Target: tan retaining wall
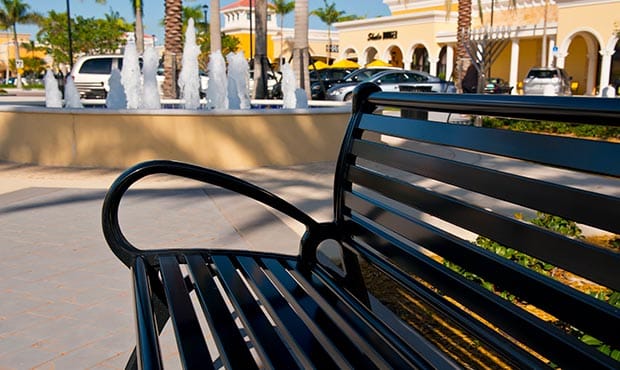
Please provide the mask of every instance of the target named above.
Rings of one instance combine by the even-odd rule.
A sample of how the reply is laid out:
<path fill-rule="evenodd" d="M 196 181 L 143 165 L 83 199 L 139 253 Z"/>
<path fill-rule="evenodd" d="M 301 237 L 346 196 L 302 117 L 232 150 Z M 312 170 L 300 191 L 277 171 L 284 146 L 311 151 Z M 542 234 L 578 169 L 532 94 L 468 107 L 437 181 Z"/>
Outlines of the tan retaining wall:
<path fill-rule="evenodd" d="M 201 111 L 176 110 L 146 111 L 110 111 L 103 109 L 56 109 L 17 107 L 1 107 L 0 112 L 0 159 L 13 162 L 60 166 L 123 168 L 144 160 L 155 159 L 171 159 L 189 162 L 219 169 L 241 169 L 262 166 L 289 165 L 332 160 L 336 158 L 350 113 L 350 108 L 319 108 L 308 110 L 296 110 L 230 111 L 225 114 Z"/>

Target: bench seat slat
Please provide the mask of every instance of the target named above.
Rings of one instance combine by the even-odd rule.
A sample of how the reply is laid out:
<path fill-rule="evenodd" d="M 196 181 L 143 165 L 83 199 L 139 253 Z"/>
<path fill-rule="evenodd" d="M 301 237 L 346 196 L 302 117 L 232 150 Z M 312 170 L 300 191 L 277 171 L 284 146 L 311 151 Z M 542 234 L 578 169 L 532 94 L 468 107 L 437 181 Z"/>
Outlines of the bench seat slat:
<path fill-rule="evenodd" d="M 442 182 L 526 207 L 553 214 L 577 222 L 583 223 L 620 234 L 620 202 L 620 198 L 587 191 L 553 183 L 502 172 L 477 165 L 465 163 L 450 159 L 395 147 L 365 140 L 355 140 L 351 152 L 359 158 L 375 162 L 427 178 L 431 178 Z M 565 201 L 572 198 L 571 202 Z"/>
<path fill-rule="evenodd" d="M 150 296 L 151 296 L 148 284 L 148 279 L 144 260 L 141 258 L 137 258 L 132 268 L 132 272 L 134 300 L 136 316 L 137 350 L 138 361 L 144 368 L 155 369 L 162 369 L 162 363 L 161 352 L 158 339 L 158 333 L 153 315 L 153 309 Z"/>
<path fill-rule="evenodd" d="M 271 280 L 263 271 L 254 258 L 250 257 L 239 257 L 238 260 L 248 281 L 274 321 L 282 336 L 286 338 L 286 342 L 289 348 L 305 368 L 316 367 L 334 368 L 339 367 L 325 350 L 325 345 L 321 344 L 287 301 L 273 284 Z M 271 275 L 277 280 L 283 279 L 286 272 L 276 271 Z"/>
<path fill-rule="evenodd" d="M 256 363 L 249 350 L 245 341 L 241 335 L 237 326 L 214 280 L 214 276 L 209 269 L 202 255 L 185 255 L 185 257 L 192 279 L 195 285 L 197 294 L 214 338 L 218 347 L 220 356 L 225 367 L 237 369 L 252 369 L 257 368 Z"/>
<path fill-rule="evenodd" d="M 525 268 L 496 254 L 473 245 L 450 234 L 409 216 L 384 204 L 375 203 L 361 195 L 348 194 L 345 201 L 355 213 L 367 219 L 363 224 L 370 222 L 400 235 L 406 239 L 450 261 L 457 261 L 460 266 L 473 273 L 480 276 L 524 300 L 612 345 L 620 345 L 620 338 L 613 333 L 620 329 L 620 310 L 606 303 L 568 287 L 559 282 Z M 383 253 L 398 261 L 406 261 L 411 258 L 410 254 L 398 248 L 391 248 L 392 256 L 385 249 Z M 353 233 L 369 234 L 362 229 Z M 354 219 L 360 217 L 354 215 Z M 370 238 L 366 234 L 365 239 Z"/>
<path fill-rule="evenodd" d="M 509 157 L 518 158 L 540 163 L 592 173 L 597 173 L 620 177 L 620 169 L 616 159 L 620 157 L 620 146 L 613 143 L 564 137 L 460 125 L 456 125 L 418 120 L 408 120 L 407 124 L 403 124 L 402 118 L 397 117 L 367 114 L 360 118 L 359 129 L 372 131 L 378 133 L 408 139 L 494 154 Z"/>
<path fill-rule="evenodd" d="M 278 276 L 278 279 L 271 278 L 279 289 L 287 298 L 299 316 L 331 355 L 340 368 L 358 368 L 363 367 L 376 368 L 368 358 L 367 347 L 360 348 L 361 338 L 355 335 L 347 334 L 336 322 L 328 317 L 313 297 L 317 293 L 307 292 L 295 277 L 293 270 L 295 263 L 281 263 L 273 259 L 263 259 L 262 263 L 269 269 L 265 272 L 272 277 Z"/>
<path fill-rule="evenodd" d="M 394 200 L 486 237 L 508 247 L 513 248 L 611 288 L 620 291 L 620 274 L 614 273 L 620 261 L 620 255 L 610 250 L 596 247 L 577 239 L 568 238 L 561 235 L 479 207 L 455 198 L 384 176 L 359 167 L 350 167 L 348 178 L 352 183 L 365 187 Z"/>
<path fill-rule="evenodd" d="M 370 244 L 376 247 L 371 250 L 356 243 L 351 244 L 355 251 L 391 276 L 398 277 L 399 282 L 408 282 L 407 287 L 412 290 L 412 276 L 417 276 L 462 304 L 521 342 L 547 356 L 560 366 L 590 367 L 596 359 L 599 366 L 608 367 L 615 361 L 550 324 L 524 311 L 518 307 L 478 285 L 461 277 L 445 267 L 418 253 L 407 253 L 409 248 L 402 247 L 405 252 L 400 254 L 401 259 L 407 256 L 415 259 L 415 263 L 411 262 L 405 264 L 396 262 L 384 255 L 384 250 L 389 255 L 394 247 L 401 244 L 396 238 L 369 224 L 365 224 L 363 228 L 372 231 L 366 234 L 361 233 L 357 236 L 365 245 Z M 364 224 L 364 220 L 355 218 L 355 223 Z M 405 271 L 410 275 L 403 275 Z M 466 321 L 463 325 L 467 327 Z"/>
<path fill-rule="evenodd" d="M 236 267 L 233 262 L 234 256 L 220 255 L 213 255 L 212 259 L 228 295 L 244 325 L 246 333 L 250 338 L 254 347 L 259 354 L 264 367 L 272 367 L 278 369 L 292 369 L 297 368 L 300 366 L 288 350 L 283 349 L 288 348 L 269 320 L 265 315 L 259 303 L 254 297 L 239 274 Z"/>
<path fill-rule="evenodd" d="M 298 270 L 291 269 L 291 273 L 297 282 L 313 299 L 320 308 L 318 312 L 317 321 L 322 323 L 326 320 L 321 315 L 325 315 L 334 323 L 334 327 L 344 330 L 344 334 L 350 337 L 353 342 L 358 345 L 362 355 L 358 360 L 366 358 L 366 362 L 362 362 L 361 368 L 369 368 L 371 361 L 380 369 L 387 368 L 424 368 L 430 366 L 425 359 L 421 358 L 417 349 L 409 347 L 401 343 L 397 343 L 393 333 L 383 326 L 379 324 L 364 305 L 349 295 L 342 295 L 335 292 L 340 289 L 334 289 L 329 278 L 314 271 L 311 277 L 300 274 Z M 449 368 L 453 366 L 448 360 L 442 359 L 444 363 L 436 368 Z M 386 341 L 386 337 L 392 339 Z"/>
<path fill-rule="evenodd" d="M 172 256 L 164 256 L 159 258 L 160 266 L 167 300 L 175 333 L 177 340 L 177 344 L 184 367 L 189 369 L 200 368 L 213 368 L 213 363 L 195 312 L 191 302 L 187 288 L 176 257 Z"/>

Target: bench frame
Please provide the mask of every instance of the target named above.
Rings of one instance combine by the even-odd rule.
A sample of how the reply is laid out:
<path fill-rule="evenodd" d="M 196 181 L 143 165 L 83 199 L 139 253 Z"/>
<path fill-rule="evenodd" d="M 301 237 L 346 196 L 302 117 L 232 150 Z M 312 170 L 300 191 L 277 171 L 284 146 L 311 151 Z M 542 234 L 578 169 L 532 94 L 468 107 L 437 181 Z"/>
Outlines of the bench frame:
<path fill-rule="evenodd" d="M 158 337 L 170 319 L 174 328 L 181 362 L 185 368 L 206 367 L 214 362 L 225 367 L 308 368 L 320 366 L 344 368 L 461 368 L 460 357 L 434 341 L 393 312 L 394 307 L 374 293 L 373 281 L 386 280 L 450 322 L 451 326 L 511 367 L 537 368 L 553 362 L 563 368 L 615 368 L 620 363 L 555 326 L 446 267 L 435 255 L 454 263 L 486 279 L 493 280 L 513 294 L 616 349 L 620 349 L 620 309 L 481 248 L 429 219 L 441 219 L 620 292 L 620 257 L 618 253 L 523 222 L 470 200 L 468 193 L 555 215 L 620 235 L 620 144 L 616 143 L 441 123 L 427 120 L 428 111 L 620 126 L 620 100 L 599 98 L 388 93 L 371 84 L 363 84 L 356 89 L 351 120 L 339 155 L 334 184 L 334 221 L 320 223 L 276 195 L 231 175 L 189 164 L 163 160 L 141 163 L 125 171 L 112 185 L 104 201 L 102 217 L 104 235 L 113 252 L 132 271 L 136 317 L 137 346 L 126 367 L 157 368 L 164 367 Z M 306 226 L 298 255 L 207 249 L 140 250 L 132 245 L 121 232 L 118 215 L 121 198 L 133 183 L 147 176 L 161 173 L 189 178 L 235 191 L 279 211 Z M 584 178 L 610 182 L 611 191 L 580 187 L 502 170 L 486 165 L 498 157 L 534 168 L 544 166 L 570 172 Z M 444 147 L 467 156 L 472 152 L 484 159 L 479 163 L 469 163 L 441 154 Z M 338 243 L 340 257 L 332 261 L 319 252 L 327 239 Z M 377 114 L 377 108 L 401 108 L 403 118 Z M 207 324 L 201 324 L 189 296 L 193 290 Z M 385 144 L 385 135 L 411 142 L 411 147 Z"/>

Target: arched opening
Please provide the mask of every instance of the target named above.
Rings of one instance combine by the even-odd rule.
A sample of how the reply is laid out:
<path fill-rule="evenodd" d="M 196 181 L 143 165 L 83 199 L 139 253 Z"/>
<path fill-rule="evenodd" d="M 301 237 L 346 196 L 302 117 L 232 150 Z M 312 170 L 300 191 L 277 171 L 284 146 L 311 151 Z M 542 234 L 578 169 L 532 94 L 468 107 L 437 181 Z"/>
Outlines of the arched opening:
<path fill-rule="evenodd" d="M 396 46 L 393 46 L 388 49 L 389 51 L 389 63 L 393 66 L 403 68 L 404 66 L 403 58 L 403 54 L 400 48 Z"/>
<path fill-rule="evenodd" d="M 358 62 L 358 57 L 357 52 L 355 49 L 351 48 L 347 48 L 343 53 L 343 59 L 347 59 L 353 61 Z"/>
<path fill-rule="evenodd" d="M 416 45 L 413 51 L 412 57 L 412 61 L 410 69 L 420 71 L 429 72 L 430 70 L 429 54 L 427 49 L 422 45 Z"/>
<path fill-rule="evenodd" d="M 451 77 L 447 75 L 447 46 L 443 46 L 440 50 L 436 68 L 437 73 L 437 77 L 438 77 L 445 80 Z"/>
<path fill-rule="evenodd" d="M 572 92 L 576 95 L 596 95 L 599 82 L 599 73 L 601 61 L 600 49 L 600 45 L 597 39 L 589 32 L 581 32 L 576 34 L 571 38 L 569 46 L 567 50 L 567 56 L 564 63 L 564 68 L 568 75 L 572 77 Z"/>
<path fill-rule="evenodd" d="M 611 67 L 610 72 L 610 77 L 609 82 L 614 86 L 617 95 L 620 95 L 620 40 L 617 40 L 615 47 L 615 51 L 612 57 Z"/>

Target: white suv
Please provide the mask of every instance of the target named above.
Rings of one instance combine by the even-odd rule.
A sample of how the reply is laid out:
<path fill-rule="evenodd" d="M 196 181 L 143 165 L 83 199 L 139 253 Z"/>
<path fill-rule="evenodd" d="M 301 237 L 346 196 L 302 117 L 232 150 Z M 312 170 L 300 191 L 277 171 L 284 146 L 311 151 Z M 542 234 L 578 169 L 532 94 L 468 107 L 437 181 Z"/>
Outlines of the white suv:
<path fill-rule="evenodd" d="M 535 67 L 530 69 L 526 77 L 523 82 L 523 90 L 525 95 L 572 95 L 571 88 L 571 77 L 568 76 L 564 69 L 552 67 Z"/>
<path fill-rule="evenodd" d="M 80 57 L 74 66 L 71 73 L 76 87 L 80 94 L 80 98 L 95 99 L 105 99 L 109 91 L 108 81 L 113 68 L 122 69 L 123 59 L 123 55 L 117 54 L 112 55 L 93 55 Z M 200 94 L 205 96 L 208 80 L 206 73 L 200 71 Z M 157 73 L 157 78 L 161 94 L 161 87 L 164 78 L 163 73 L 163 69 Z M 142 68 L 142 58 L 139 58 L 139 63 Z"/>
<path fill-rule="evenodd" d="M 101 99 L 105 99 L 109 90 L 108 81 L 113 68 L 122 69 L 123 55 L 92 55 L 90 56 L 84 56 L 78 59 L 71 72 L 75 85 L 79 92 L 81 98 Z"/>

